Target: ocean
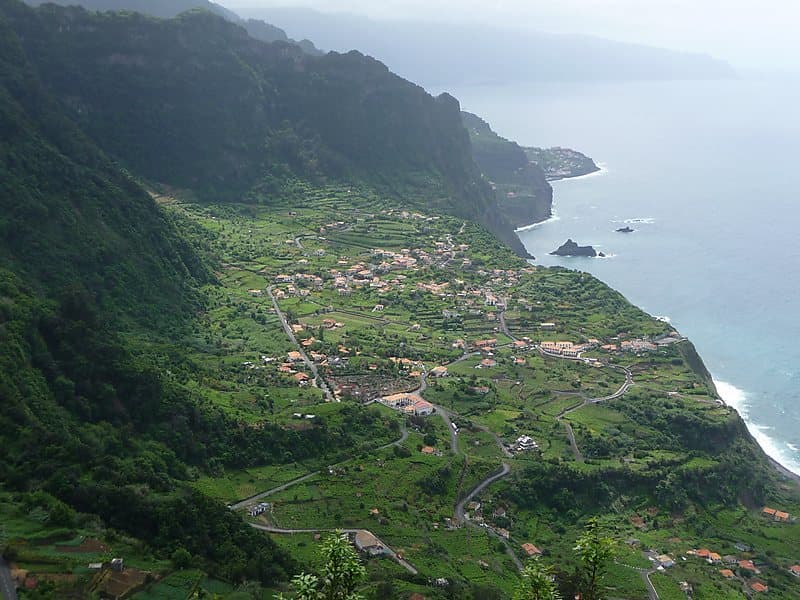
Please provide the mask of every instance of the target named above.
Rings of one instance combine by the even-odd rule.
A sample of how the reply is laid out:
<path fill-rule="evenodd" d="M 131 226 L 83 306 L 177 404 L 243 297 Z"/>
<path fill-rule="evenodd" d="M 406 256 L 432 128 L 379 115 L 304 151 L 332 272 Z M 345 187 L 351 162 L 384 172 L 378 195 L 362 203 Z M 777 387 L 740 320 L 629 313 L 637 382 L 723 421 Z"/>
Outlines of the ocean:
<path fill-rule="evenodd" d="M 712 82 L 568 83 L 471 87 L 447 90 L 461 100 L 463 108 L 486 118 L 498 133 L 523 145 L 572 147 L 592 157 L 604 170 L 586 177 L 555 182 L 554 218 L 518 233 L 538 264 L 564 266 L 590 272 L 653 315 L 663 316 L 693 341 L 715 379 L 720 395 L 739 411 L 766 452 L 790 470 L 800 472 L 800 178 L 800 81 L 744 79 Z M 569 238 L 595 247 L 609 258 L 560 258 L 547 255 Z M 614 232 L 628 223 L 636 232 L 628 234 Z"/>

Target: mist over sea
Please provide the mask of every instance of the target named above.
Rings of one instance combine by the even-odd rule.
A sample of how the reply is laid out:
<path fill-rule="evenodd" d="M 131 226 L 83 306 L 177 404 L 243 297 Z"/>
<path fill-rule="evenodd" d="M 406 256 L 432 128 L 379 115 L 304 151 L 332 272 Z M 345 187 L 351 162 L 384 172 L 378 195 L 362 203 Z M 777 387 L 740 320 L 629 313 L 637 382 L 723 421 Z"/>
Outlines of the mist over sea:
<path fill-rule="evenodd" d="M 800 110 L 800 81 L 758 80 L 580 84 L 554 83 L 517 86 L 468 87 L 447 90 L 461 100 L 463 108 L 486 118 L 497 132 L 524 145 L 572 147 L 593 157 L 605 170 L 598 175 L 555 183 L 555 218 L 519 234 L 538 264 L 559 265 L 589 271 L 653 315 L 665 316 L 697 346 L 726 401 L 738 409 L 767 453 L 795 472 L 800 474 Z M 609 259 L 559 258 L 547 255 L 569 238 L 609 254 Z M 614 232 L 628 223 L 636 232 L 629 234 Z"/>

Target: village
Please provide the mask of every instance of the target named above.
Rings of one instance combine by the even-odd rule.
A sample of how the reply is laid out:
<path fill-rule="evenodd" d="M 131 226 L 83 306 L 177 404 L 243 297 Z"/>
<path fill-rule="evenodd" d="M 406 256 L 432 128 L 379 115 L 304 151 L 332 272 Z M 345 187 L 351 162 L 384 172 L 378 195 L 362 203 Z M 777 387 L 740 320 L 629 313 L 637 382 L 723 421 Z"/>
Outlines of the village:
<path fill-rule="evenodd" d="M 686 364 L 692 348 L 669 324 L 647 316 L 588 275 L 562 269 L 544 269 L 514 257 L 473 224 L 370 204 L 351 210 L 300 207 L 241 220 L 226 210 L 175 208 L 218 234 L 221 285 L 208 287 L 210 301 L 197 356 L 205 381 L 186 383 L 247 430 L 277 427 L 294 437 L 337 429 L 344 418 L 368 418 L 382 426 L 330 456 L 200 476 L 194 484 L 292 552 L 304 556 L 320 537 L 341 529 L 372 566 L 380 558 L 443 589 L 455 580 L 492 581 L 503 589 L 511 590 L 525 561 L 536 556 L 552 565 L 571 560 L 578 521 L 575 505 L 594 506 L 595 499 L 564 482 L 548 492 L 539 490 L 554 471 L 587 483 L 602 472 L 624 481 L 644 473 L 697 471 L 699 477 L 723 467 L 709 454 L 676 452 L 647 417 L 673 414 L 703 422 L 724 423 L 731 412 Z M 722 585 L 733 592 L 773 596 L 800 582 L 799 556 L 784 550 L 783 541 L 748 543 L 737 551 L 717 536 L 693 532 L 676 516 L 647 517 L 645 528 L 627 520 L 631 507 L 598 505 L 598 513 L 621 536 L 643 540 L 624 547 L 613 569 L 621 598 L 690 597 L 702 599 L 703 588 Z M 795 529 L 794 511 L 767 507 L 736 515 L 750 527 Z M 122 572 L 104 564 L 102 571 L 132 578 L 148 571 L 128 551 Z M 682 538 L 662 536 L 654 521 L 671 522 Z"/>

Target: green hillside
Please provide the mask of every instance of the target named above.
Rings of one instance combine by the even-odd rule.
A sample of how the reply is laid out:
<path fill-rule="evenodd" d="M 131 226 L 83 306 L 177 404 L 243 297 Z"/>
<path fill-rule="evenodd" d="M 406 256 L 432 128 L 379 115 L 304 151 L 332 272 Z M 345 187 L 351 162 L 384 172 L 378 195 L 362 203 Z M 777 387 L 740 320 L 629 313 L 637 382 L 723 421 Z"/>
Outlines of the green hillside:
<path fill-rule="evenodd" d="M 0 0 L 0 544 L 0 579 L 8 562 L 25 598 L 220 598 L 261 600 L 292 591 L 291 577 L 302 570 L 318 572 L 317 539 L 342 529 L 382 547 L 359 558 L 368 576 L 353 581 L 364 598 L 492 599 L 512 597 L 533 543 L 565 597 L 587 592 L 586 570 L 573 550 L 586 522 L 594 518 L 618 549 L 595 598 L 638 600 L 648 596 L 647 576 L 663 598 L 684 597 L 687 584 L 697 600 L 750 597 L 755 582 L 769 585 L 769 598 L 796 599 L 800 497 L 796 481 L 776 473 L 734 410 L 721 403 L 692 344 L 586 273 L 538 267 L 523 259 L 512 226 L 535 206 L 549 209 L 548 183 L 519 146 L 495 135 L 478 117 L 462 116 L 455 98 L 434 97 L 361 54 L 309 56 L 289 44 L 264 44 L 218 16 L 197 10 L 171 20 Z M 696 554 L 701 547 L 735 558 L 731 578 Z M 665 553 L 677 564 L 659 571 L 654 559 Z M 509 213 L 504 201 L 528 198 Z"/>

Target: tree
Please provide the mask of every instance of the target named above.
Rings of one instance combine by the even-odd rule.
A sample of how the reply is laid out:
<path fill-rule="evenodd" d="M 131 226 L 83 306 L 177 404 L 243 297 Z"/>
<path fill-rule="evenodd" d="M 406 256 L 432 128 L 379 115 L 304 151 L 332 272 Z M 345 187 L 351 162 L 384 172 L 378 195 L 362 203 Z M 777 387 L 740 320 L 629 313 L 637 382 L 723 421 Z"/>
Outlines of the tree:
<path fill-rule="evenodd" d="M 605 535 L 596 518 L 590 518 L 584 529 L 584 533 L 578 538 L 575 549 L 581 561 L 583 570 L 582 594 L 583 600 L 602 600 L 601 586 L 607 570 L 608 563 L 614 555 L 615 547 L 614 539 Z"/>
<path fill-rule="evenodd" d="M 192 557 L 190 553 L 184 548 L 180 547 L 174 551 L 171 557 L 172 563 L 176 569 L 186 569 L 190 567 L 192 562 Z"/>
<path fill-rule="evenodd" d="M 295 589 L 294 600 L 363 600 L 363 596 L 355 593 L 356 586 L 366 577 L 366 569 L 361 563 L 357 554 L 345 535 L 337 532 L 323 541 L 320 550 L 322 565 L 319 574 L 303 573 L 294 577 L 292 582 Z M 278 600 L 284 600 L 284 595 L 274 596 Z"/>
<path fill-rule="evenodd" d="M 560 600 L 561 597 L 557 589 L 555 581 L 549 568 L 541 564 L 538 558 L 533 558 L 528 561 L 523 570 L 521 576 L 521 580 L 515 589 L 513 596 L 513 600 Z"/>

